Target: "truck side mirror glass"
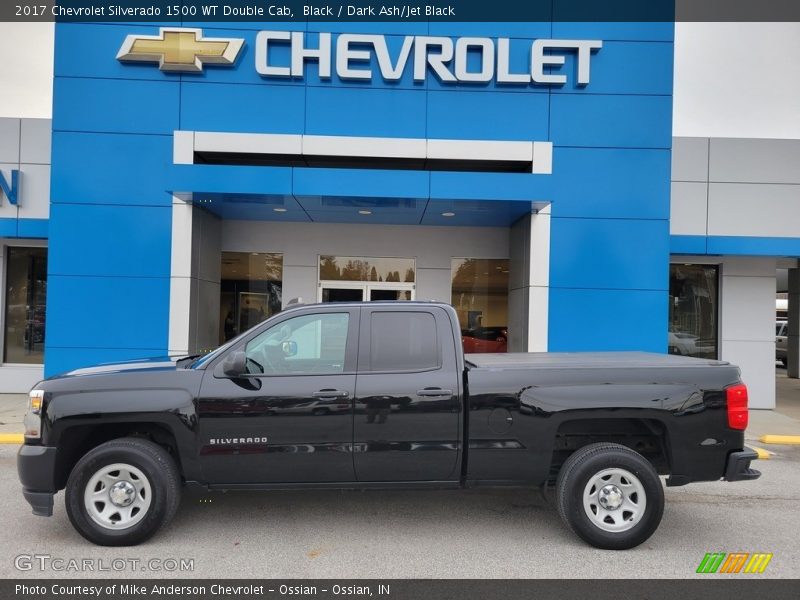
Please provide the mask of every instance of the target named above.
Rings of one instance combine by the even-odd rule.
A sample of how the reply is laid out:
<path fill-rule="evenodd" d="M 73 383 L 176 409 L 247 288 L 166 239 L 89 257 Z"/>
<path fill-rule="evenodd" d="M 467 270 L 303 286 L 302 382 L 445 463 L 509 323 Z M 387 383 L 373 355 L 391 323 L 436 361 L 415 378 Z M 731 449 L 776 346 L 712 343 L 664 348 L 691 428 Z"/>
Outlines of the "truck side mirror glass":
<path fill-rule="evenodd" d="M 298 349 L 297 343 L 294 341 L 284 341 L 282 344 L 282 351 L 285 357 L 292 357 L 297 355 Z"/>
<path fill-rule="evenodd" d="M 246 355 L 244 351 L 236 351 L 229 354 L 224 360 L 222 364 L 222 369 L 224 374 L 229 377 L 238 377 L 246 374 Z"/>

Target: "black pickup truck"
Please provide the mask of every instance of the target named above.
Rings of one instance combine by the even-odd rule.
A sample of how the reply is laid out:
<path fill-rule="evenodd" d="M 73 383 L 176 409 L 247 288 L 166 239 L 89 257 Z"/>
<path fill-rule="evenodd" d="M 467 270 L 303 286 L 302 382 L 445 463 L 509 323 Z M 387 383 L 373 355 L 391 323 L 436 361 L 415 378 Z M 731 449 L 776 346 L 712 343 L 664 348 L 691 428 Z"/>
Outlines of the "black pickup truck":
<path fill-rule="evenodd" d="M 590 545 L 621 550 L 641 544 L 656 530 L 665 504 L 660 474 L 669 486 L 705 481 L 755 479 L 761 474 L 749 467 L 756 454 L 743 446 L 748 417 L 747 394 L 737 367 L 725 362 L 646 353 L 510 354 L 462 354 L 458 316 L 449 304 L 414 302 L 295 305 L 204 356 L 132 362 L 81 369 L 43 381 L 31 391 L 24 444 L 18 454 L 18 469 L 25 497 L 37 515 L 51 516 L 55 492 L 65 488 L 66 510 L 73 525 L 86 539 L 101 545 L 132 545 L 146 540 L 176 513 L 183 485 L 209 490 L 316 488 L 555 486 L 554 499 L 564 523 Z"/>

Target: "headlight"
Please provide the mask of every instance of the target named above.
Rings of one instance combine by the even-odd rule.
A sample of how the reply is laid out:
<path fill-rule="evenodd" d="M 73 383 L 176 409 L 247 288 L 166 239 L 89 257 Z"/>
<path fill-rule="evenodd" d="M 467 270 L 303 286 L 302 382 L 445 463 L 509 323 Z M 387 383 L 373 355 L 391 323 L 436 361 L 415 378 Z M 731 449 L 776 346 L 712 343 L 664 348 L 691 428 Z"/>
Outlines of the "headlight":
<path fill-rule="evenodd" d="M 29 406 L 24 418 L 23 422 L 25 430 L 24 437 L 30 439 L 38 439 L 41 435 L 41 414 L 43 406 L 44 390 L 32 390 L 29 395 Z"/>

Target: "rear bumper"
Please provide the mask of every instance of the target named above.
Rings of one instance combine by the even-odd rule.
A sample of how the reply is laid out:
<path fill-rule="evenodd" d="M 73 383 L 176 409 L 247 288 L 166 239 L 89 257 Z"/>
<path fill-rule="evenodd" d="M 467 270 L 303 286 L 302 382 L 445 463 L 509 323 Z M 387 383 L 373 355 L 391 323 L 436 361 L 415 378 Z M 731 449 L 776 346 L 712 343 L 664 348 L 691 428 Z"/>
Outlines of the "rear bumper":
<path fill-rule="evenodd" d="M 56 448 L 43 446 L 22 445 L 17 456 L 17 467 L 19 478 L 23 488 L 23 495 L 33 509 L 33 514 L 41 516 L 51 516 L 53 512 L 53 497 L 56 491 L 55 478 Z"/>
<path fill-rule="evenodd" d="M 39 516 L 46 516 L 48 517 L 53 515 L 54 493 L 46 492 L 34 492 L 23 489 L 23 496 L 32 508 L 32 514 Z"/>
<path fill-rule="evenodd" d="M 757 479 L 761 476 L 761 472 L 750 468 L 751 461 L 758 458 L 756 452 L 748 448 L 746 448 L 741 451 L 733 452 L 728 456 L 724 479 L 729 482 L 751 480 Z"/>

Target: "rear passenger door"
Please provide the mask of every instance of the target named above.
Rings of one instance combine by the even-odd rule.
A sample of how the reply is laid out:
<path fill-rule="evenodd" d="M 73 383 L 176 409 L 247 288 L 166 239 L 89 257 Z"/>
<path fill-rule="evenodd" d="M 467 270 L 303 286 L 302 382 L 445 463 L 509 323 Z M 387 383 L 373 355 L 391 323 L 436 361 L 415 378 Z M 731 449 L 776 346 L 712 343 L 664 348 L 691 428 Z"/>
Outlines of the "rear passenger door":
<path fill-rule="evenodd" d="M 442 481 L 458 479 L 457 467 L 460 439 L 459 375 L 456 360 L 456 343 L 447 313 L 442 308 L 420 306 L 404 309 L 393 306 L 362 307 L 354 423 L 354 466 L 357 479 L 364 482 L 399 481 Z"/>

